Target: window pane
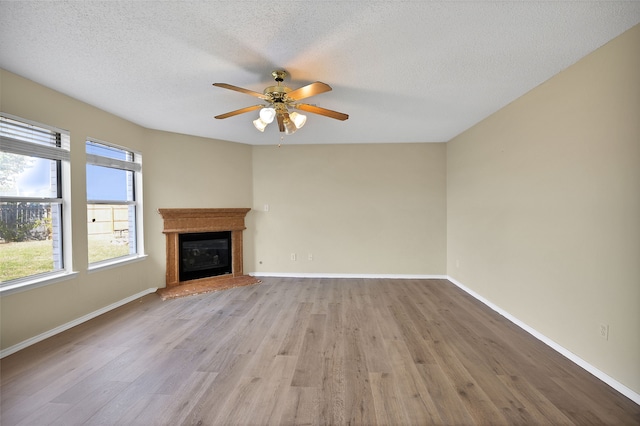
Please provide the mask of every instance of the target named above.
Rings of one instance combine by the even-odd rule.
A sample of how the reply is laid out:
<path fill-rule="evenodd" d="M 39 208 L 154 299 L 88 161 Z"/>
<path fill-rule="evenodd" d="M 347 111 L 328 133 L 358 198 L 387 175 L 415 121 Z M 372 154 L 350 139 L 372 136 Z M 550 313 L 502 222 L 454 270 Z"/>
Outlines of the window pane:
<path fill-rule="evenodd" d="M 87 200 L 93 200 L 124 201 L 134 201 L 133 172 L 129 171 L 87 164 Z"/>
<path fill-rule="evenodd" d="M 0 278 L 2 282 L 48 272 L 58 271 L 63 269 L 62 259 L 60 203 L 51 203 L 1 202 L 0 207 L 0 259 Z"/>
<path fill-rule="evenodd" d="M 55 198 L 59 197 L 57 180 L 58 172 L 58 160 L 53 160 L 3 152 L 0 152 L 0 195 L 4 196 L 19 197 L 32 197 Z"/>
<path fill-rule="evenodd" d="M 126 205 L 89 204 L 87 212 L 88 224 L 88 249 L 89 263 L 93 263 L 119 257 L 131 255 L 136 253 L 135 232 L 135 207 Z"/>
<path fill-rule="evenodd" d="M 86 152 L 89 154 L 93 154 L 98 155 L 109 158 L 128 161 L 133 161 L 133 156 L 131 152 L 127 151 L 95 142 L 87 141 L 86 144 Z"/>
<path fill-rule="evenodd" d="M 133 163 L 134 155 L 140 160 L 139 155 L 119 147 L 88 140 L 86 144 L 87 161 L 86 172 L 87 185 L 88 249 L 89 264 L 138 254 L 136 226 L 137 209 L 140 203 L 136 194 L 140 189 L 135 186 L 136 176 L 141 171 L 140 161 Z"/>

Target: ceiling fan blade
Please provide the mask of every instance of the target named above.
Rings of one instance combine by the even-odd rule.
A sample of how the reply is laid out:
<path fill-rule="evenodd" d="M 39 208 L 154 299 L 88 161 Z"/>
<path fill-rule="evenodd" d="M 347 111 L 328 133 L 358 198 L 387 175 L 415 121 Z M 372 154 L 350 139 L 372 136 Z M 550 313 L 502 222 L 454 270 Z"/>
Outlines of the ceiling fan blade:
<path fill-rule="evenodd" d="M 321 82 L 315 82 L 305 86 L 287 93 L 287 98 L 295 101 L 303 99 L 326 92 L 333 90 L 329 85 Z"/>
<path fill-rule="evenodd" d="M 236 110 L 219 115 L 215 116 L 216 119 L 223 119 L 227 118 L 244 113 L 256 110 L 264 107 L 264 105 L 253 105 L 255 106 L 251 106 Z"/>
<path fill-rule="evenodd" d="M 293 106 L 297 109 L 320 115 L 326 116 L 332 118 L 343 121 L 348 119 L 349 115 L 335 111 L 307 104 L 296 104 Z"/>
<path fill-rule="evenodd" d="M 236 86 L 224 83 L 213 83 L 214 86 L 236 91 L 238 92 L 247 94 L 261 99 L 267 100 L 270 98 L 269 97 L 261 93 L 246 89 Z"/>
<path fill-rule="evenodd" d="M 284 122 L 284 115 L 282 114 L 277 114 L 277 120 L 280 132 L 284 132 L 285 131 Z"/>

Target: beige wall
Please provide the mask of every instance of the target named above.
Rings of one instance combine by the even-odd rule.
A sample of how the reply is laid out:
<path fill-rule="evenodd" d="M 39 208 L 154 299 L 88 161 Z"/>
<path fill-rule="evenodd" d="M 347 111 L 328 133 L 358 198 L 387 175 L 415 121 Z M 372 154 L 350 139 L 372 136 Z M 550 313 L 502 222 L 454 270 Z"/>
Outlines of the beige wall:
<path fill-rule="evenodd" d="M 640 391 L 640 27 L 637 26 L 461 135 L 447 144 L 448 248 L 448 274 L 463 284 L 636 392 Z M 600 323 L 609 325 L 609 341 L 602 339 L 598 333 Z"/>
<path fill-rule="evenodd" d="M 150 288 L 165 286 L 165 245 L 161 219 L 157 213 L 159 207 L 251 207 L 251 146 L 150 130 L 146 129 L 5 71 L 0 71 L 1 95 L 0 111 L 68 130 L 71 134 L 73 269 L 79 273 L 76 278 L 47 286 L 0 297 L 0 348 L 5 349 Z M 87 272 L 87 256 L 85 248 L 87 243 L 85 169 L 85 141 L 88 136 L 131 148 L 141 152 L 143 157 L 143 175 L 145 246 L 149 257 L 141 261 L 109 269 Z M 219 182 L 211 178 L 210 170 L 216 170 L 220 177 Z"/>
<path fill-rule="evenodd" d="M 446 197 L 445 144 L 365 144 L 361 145 L 293 145 L 253 147 L 253 173 L 254 209 L 252 217 L 255 234 L 255 272 L 368 274 L 392 274 L 444 275 L 446 271 Z M 291 261 L 291 253 L 297 253 L 297 261 Z M 264 204 L 269 204 L 269 211 L 264 211 Z"/>

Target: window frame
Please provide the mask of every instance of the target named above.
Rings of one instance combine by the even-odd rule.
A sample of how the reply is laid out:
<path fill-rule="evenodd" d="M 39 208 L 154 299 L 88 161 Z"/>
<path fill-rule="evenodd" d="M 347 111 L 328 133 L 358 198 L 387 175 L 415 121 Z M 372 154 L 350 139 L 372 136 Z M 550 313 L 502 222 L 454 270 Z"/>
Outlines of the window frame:
<path fill-rule="evenodd" d="M 87 198 L 86 202 L 87 210 L 89 205 L 121 205 L 134 206 L 135 213 L 134 217 L 135 225 L 135 253 L 90 263 L 88 262 L 88 272 L 138 260 L 146 256 L 144 246 L 143 205 L 142 182 L 142 155 L 139 151 L 123 146 L 91 137 L 87 137 L 85 143 L 86 165 L 92 165 L 133 172 L 133 201 L 97 200 Z M 87 147 L 90 143 L 102 145 L 111 148 L 124 151 L 128 153 L 133 157 L 131 161 L 116 159 L 96 154 L 87 153 Z M 88 184 L 85 177 L 85 183 L 88 187 Z M 84 231 L 89 232 L 86 226 Z"/>
<path fill-rule="evenodd" d="M 59 140 L 59 146 L 46 145 L 14 138 L 0 134 L 1 145 L 0 151 L 8 153 L 56 161 L 57 173 L 57 197 L 36 197 L 4 196 L 0 197 L 3 202 L 26 202 L 58 204 L 60 209 L 59 254 L 62 267 L 56 270 L 0 282 L 0 295 L 4 296 L 10 294 L 63 281 L 69 279 L 77 274 L 73 271 L 72 252 L 72 219 L 71 196 L 71 150 L 70 131 L 0 111 L 0 113 L 3 118 L 56 133 Z"/>

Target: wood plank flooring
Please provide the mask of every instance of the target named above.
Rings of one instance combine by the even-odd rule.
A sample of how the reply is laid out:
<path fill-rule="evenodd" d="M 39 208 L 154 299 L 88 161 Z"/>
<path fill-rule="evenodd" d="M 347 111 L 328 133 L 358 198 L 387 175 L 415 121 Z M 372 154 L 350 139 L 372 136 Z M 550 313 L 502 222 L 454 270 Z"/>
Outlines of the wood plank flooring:
<path fill-rule="evenodd" d="M 291 425 L 503 425 L 640 424 L 640 407 L 444 280 L 324 279 L 263 278 L 263 284 L 162 302 L 156 294 L 147 296 L 0 360 L 1 425 L 185 425 Z"/>

